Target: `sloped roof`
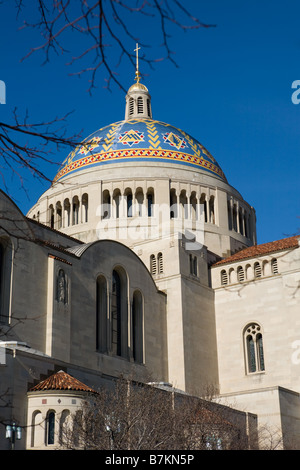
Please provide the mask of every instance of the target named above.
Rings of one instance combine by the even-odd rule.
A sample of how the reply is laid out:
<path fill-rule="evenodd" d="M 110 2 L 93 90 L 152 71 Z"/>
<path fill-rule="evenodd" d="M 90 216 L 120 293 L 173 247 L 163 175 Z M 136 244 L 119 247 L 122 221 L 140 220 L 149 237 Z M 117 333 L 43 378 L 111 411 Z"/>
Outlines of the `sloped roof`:
<path fill-rule="evenodd" d="M 96 393 L 94 390 L 78 380 L 65 372 L 61 370 L 42 381 L 34 387 L 29 390 L 32 391 L 45 391 L 58 390 L 83 391 L 87 392 Z"/>
<path fill-rule="evenodd" d="M 300 236 L 295 236 L 286 238 L 275 241 L 249 247 L 242 250 L 224 259 L 219 261 L 213 265 L 213 267 L 246 259 L 265 255 L 271 253 L 288 249 L 296 248 L 299 244 L 298 240 L 300 239 Z"/>

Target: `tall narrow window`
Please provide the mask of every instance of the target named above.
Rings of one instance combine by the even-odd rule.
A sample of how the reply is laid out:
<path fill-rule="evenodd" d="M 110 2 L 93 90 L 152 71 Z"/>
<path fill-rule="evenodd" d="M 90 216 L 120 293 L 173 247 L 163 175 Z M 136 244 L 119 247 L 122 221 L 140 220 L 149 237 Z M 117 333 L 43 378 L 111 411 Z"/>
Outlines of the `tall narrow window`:
<path fill-rule="evenodd" d="M 242 266 L 239 266 L 237 269 L 237 278 L 239 282 L 243 282 L 245 278 L 244 274 L 244 270 Z"/>
<path fill-rule="evenodd" d="M 113 353 L 119 356 L 121 355 L 121 282 L 118 274 L 115 270 L 113 273 L 112 294 L 111 320 L 112 324 L 112 347 Z"/>
<path fill-rule="evenodd" d="M 50 445 L 54 444 L 55 430 L 55 415 L 54 411 L 50 411 L 48 414 L 47 419 L 47 444 Z"/>
<path fill-rule="evenodd" d="M 277 259 L 272 259 L 271 264 L 272 275 L 273 274 L 278 274 L 278 266 Z"/>
<path fill-rule="evenodd" d="M 157 257 L 158 271 L 158 273 L 163 273 L 163 257 L 162 253 L 159 253 Z"/>
<path fill-rule="evenodd" d="M 104 276 L 98 276 L 96 284 L 96 349 L 100 352 L 107 352 L 107 284 L 106 280 Z"/>
<path fill-rule="evenodd" d="M 70 226 L 70 203 L 69 199 L 65 199 L 64 204 L 64 227 L 66 227 Z"/>
<path fill-rule="evenodd" d="M 143 361 L 143 302 L 142 295 L 139 291 L 135 291 L 133 296 L 132 313 L 132 326 L 133 342 L 132 346 L 133 350 L 133 358 L 135 362 L 142 363 Z"/>
<path fill-rule="evenodd" d="M 119 268 L 113 271 L 112 286 L 111 309 L 111 321 L 112 343 L 112 353 L 118 356 L 128 357 L 128 315 L 126 279 L 125 273 Z"/>
<path fill-rule="evenodd" d="M 221 285 L 227 285 L 228 283 L 228 279 L 227 272 L 224 270 L 222 270 L 221 273 Z"/>
<path fill-rule="evenodd" d="M 56 216 L 57 220 L 56 221 L 56 225 L 57 229 L 60 229 L 62 226 L 62 207 L 60 202 L 57 202 L 56 207 Z"/>
<path fill-rule="evenodd" d="M 176 191 L 175 189 L 171 189 L 170 192 L 170 218 L 177 218 L 177 198 Z"/>
<path fill-rule="evenodd" d="M 244 333 L 246 360 L 247 372 L 250 373 L 260 372 L 265 370 L 264 358 L 263 343 L 263 338 L 261 328 L 258 324 L 254 323 L 247 326 Z"/>
<path fill-rule="evenodd" d="M 49 224 L 51 228 L 54 228 L 54 219 L 55 217 L 53 205 L 50 205 L 49 208 Z"/>
<path fill-rule="evenodd" d="M 156 274 L 157 270 L 156 258 L 154 254 L 153 253 L 150 257 L 150 271 L 152 275 Z"/>
<path fill-rule="evenodd" d="M 118 218 L 120 217 L 120 207 L 121 193 L 119 189 L 115 189 L 113 195 L 114 204 L 115 208 L 115 217 Z"/>
<path fill-rule="evenodd" d="M 107 219 L 110 218 L 111 214 L 111 201 L 110 194 L 108 190 L 104 190 L 103 192 L 102 201 L 102 215 L 103 219 Z"/>
<path fill-rule="evenodd" d="M 82 222 L 84 223 L 88 222 L 88 194 L 84 193 L 82 197 L 82 212 L 83 210 L 82 217 Z"/>
<path fill-rule="evenodd" d="M 134 100 L 135 99 L 131 98 L 129 100 L 129 115 L 135 114 L 134 113 Z"/>
<path fill-rule="evenodd" d="M 214 196 L 211 196 L 209 202 L 209 219 L 210 223 L 215 224 L 215 201 Z"/>
<path fill-rule="evenodd" d="M 204 222 L 207 223 L 208 221 L 208 215 L 207 206 L 206 195 L 203 193 L 201 196 L 200 201 L 200 205 L 202 205 L 202 207 L 204 214 Z"/>
<path fill-rule="evenodd" d="M 133 199 L 131 191 L 128 191 L 126 195 L 127 207 L 127 217 L 132 217 L 133 213 L 133 209 L 132 204 Z"/>
<path fill-rule="evenodd" d="M 261 267 L 259 263 L 257 261 L 254 265 L 254 272 L 255 278 L 260 278 L 262 274 L 261 269 Z"/>
<path fill-rule="evenodd" d="M 141 114 L 143 113 L 143 101 L 142 97 L 138 97 L 137 102 L 138 109 L 138 113 Z"/>
<path fill-rule="evenodd" d="M 147 213 L 148 217 L 154 216 L 153 215 L 153 208 L 154 198 L 153 191 L 148 191 L 147 196 Z"/>
<path fill-rule="evenodd" d="M 74 196 L 72 203 L 72 225 L 77 225 L 79 222 L 79 201 L 77 196 Z"/>

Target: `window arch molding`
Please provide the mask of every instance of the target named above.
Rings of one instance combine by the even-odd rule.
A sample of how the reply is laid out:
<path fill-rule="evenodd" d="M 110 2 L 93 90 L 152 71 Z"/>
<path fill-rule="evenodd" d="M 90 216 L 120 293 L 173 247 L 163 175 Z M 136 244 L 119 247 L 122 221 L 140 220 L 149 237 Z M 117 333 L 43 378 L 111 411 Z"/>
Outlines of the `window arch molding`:
<path fill-rule="evenodd" d="M 264 372 L 265 368 L 264 353 L 263 336 L 264 338 L 263 330 L 260 324 L 256 321 L 247 324 L 243 331 L 243 337 L 245 357 L 246 373 L 249 374 Z"/>

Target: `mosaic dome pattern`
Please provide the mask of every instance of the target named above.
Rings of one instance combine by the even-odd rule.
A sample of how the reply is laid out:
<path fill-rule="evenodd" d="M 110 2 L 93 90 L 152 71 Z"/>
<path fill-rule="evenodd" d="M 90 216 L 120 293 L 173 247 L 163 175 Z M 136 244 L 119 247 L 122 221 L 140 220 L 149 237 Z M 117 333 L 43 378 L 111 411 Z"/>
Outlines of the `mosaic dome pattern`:
<path fill-rule="evenodd" d="M 171 125 L 151 119 L 132 119 L 117 122 L 102 128 L 85 139 L 83 143 L 75 148 L 68 156 L 62 165 L 53 182 L 55 182 L 78 171 L 93 167 L 97 167 L 111 163 L 119 163 L 126 166 L 126 162 L 156 162 L 186 166 L 194 169 L 204 171 L 226 182 L 224 173 L 214 158 L 199 142 L 183 131 Z"/>

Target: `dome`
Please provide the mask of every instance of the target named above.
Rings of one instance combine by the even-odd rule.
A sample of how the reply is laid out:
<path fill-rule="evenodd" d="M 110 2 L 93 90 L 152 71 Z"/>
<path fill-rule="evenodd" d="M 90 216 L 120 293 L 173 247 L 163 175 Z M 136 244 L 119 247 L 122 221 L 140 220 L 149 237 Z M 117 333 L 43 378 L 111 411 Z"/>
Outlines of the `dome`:
<path fill-rule="evenodd" d="M 71 152 L 63 163 L 55 178 L 54 182 L 80 171 L 90 168 L 99 168 L 113 163 L 120 164 L 120 169 L 129 162 L 139 164 L 145 162 L 151 162 L 166 165 L 175 165 L 206 173 L 226 182 L 225 176 L 220 166 L 208 151 L 196 140 L 185 132 L 169 124 L 148 118 L 135 118 L 116 122 L 100 129 L 92 134 Z"/>

